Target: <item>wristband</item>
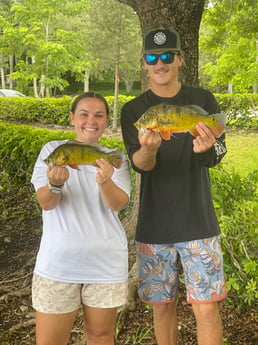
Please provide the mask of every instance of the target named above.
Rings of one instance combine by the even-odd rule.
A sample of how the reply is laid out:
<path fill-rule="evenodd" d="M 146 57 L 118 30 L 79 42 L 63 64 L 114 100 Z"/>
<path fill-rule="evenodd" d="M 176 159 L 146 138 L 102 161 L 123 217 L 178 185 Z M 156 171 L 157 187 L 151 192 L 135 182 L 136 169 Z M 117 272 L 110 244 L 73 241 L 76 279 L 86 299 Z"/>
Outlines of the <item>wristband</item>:
<path fill-rule="evenodd" d="M 48 185 L 50 192 L 57 193 L 57 194 L 62 192 L 62 189 L 64 185 L 65 184 L 61 185 L 54 185 L 50 183 L 52 182 L 48 181 Z"/>

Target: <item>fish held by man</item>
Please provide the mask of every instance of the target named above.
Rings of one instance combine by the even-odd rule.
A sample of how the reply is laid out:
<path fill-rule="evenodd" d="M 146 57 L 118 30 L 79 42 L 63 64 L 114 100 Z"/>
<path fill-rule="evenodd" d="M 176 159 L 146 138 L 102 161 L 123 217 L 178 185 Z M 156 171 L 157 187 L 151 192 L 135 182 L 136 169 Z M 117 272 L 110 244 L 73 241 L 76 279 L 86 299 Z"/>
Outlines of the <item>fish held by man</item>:
<path fill-rule="evenodd" d="M 84 143 L 73 140 L 70 140 L 56 148 L 44 161 L 50 169 L 55 166 L 70 166 L 71 168 L 80 170 L 78 165 L 89 165 L 98 166 L 96 160 L 102 158 L 106 160 L 116 168 L 120 168 L 123 160 L 122 156 L 122 152 L 118 150 L 114 150 L 109 152 L 106 152 L 97 146 Z"/>
<path fill-rule="evenodd" d="M 179 106 L 163 103 L 151 107 L 134 123 L 135 127 L 141 132 L 145 132 L 146 128 L 160 133 L 161 137 L 166 140 L 170 140 L 173 133 L 188 132 L 195 137 L 199 135 L 196 126 L 199 122 L 202 122 L 208 126 L 216 138 L 219 138 L 225 130 L 226 120 L 226 113 L 209 114 L 203 109 L 197 105 Z"/>

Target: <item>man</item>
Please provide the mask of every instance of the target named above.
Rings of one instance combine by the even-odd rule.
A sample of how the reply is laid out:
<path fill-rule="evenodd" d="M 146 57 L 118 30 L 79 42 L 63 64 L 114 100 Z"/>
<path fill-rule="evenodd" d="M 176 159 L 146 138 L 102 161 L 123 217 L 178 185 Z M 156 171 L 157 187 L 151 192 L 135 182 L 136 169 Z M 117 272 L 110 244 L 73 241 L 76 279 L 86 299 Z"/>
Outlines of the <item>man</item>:
<path fill-rule="evenodd" d="M 138 292 L 141 299 L 145 302 L 153 305 L 155 333 L 158 345 L 175 345 L 177 341 L 177 322 L 176 303 L 178 284 L 177 258 L 180 257 L 184 272 L 188 303 L 191 303 L 197 324 L 198 345 L 221 345 L 223 341 L 221 320 L 218 308 L 218 302 L 224 300 L 227 295 L 223 272 L 223 262 L 219 239 L 219 228 L 212 201 L 208 169 L 219 163 L 226 152 L 224 133 L 217 139 L 202 121 L 196 127 L 199 134 L 196 138 L 187 133 L 177 133 L 168 141 L 162 139 L 158 132 L 147 130 L 143 133 L 137 131 L 134 124 L 149 107 L 162 103 L 167 103 L 182 106 L 195 104 L 212 114 L 219 113 L 219 107 L 213 95 L 207 90 L 181 85 L 179 73 L 184 61 L 178 33 L 172 28 L 153 29 L 145 35 L 143 46 L 143 62 L 151 83 L 151 88 L 141 95 L 125 104 L 121 114 L 122 133 L 128 154 L 134 169 L 141 174 L 140 203 L 136 234 L 139 282 Z"/>

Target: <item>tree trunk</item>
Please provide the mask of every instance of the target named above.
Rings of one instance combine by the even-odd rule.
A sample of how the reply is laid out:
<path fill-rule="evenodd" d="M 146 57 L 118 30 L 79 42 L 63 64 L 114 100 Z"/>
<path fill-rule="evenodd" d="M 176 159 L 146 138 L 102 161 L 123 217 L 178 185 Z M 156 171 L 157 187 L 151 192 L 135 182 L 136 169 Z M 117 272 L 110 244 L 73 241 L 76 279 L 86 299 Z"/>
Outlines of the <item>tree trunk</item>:
<path fill-rule="evenodd" d="M 1 78 L 1 84 L 3 89 L 7 88 L 6 87 L 5 81 L 5 77 L 4 68 L 2 67 L 0 68 Z"/>
<path fill-rule="evenodd" d="M 13 80 L 11 78 L 11 73 L 13 73 L 14 69 L 14 57 L 13 55 L 9 55 L 9 71 L 10 69 L 9 78 L 9 88 L 12 89 L 13 89 Z"/>
<path fill-rule="evenodd" d="M 84 92 L 88 92 L 89 90 L 89 82 L 90 72 L 89 70 L 85 70 L 84 75 Z"/>
<path fill-rule="evenodd" d="M 40 87 L 39 96 L 42 98 L 46 97 L 45 96 L 45 75 L 41 75 L 40 83 Z"/>
<path fill-rule="evenodd" d="M 228 93 L 231 94 L 233 93 L 233 83 L 231 80 L 228 84 Z"/>
<path fill-rule="evenodd" d="M 112 130 L 114 132 L 118 131 L 117 130 L 117 126 L 118 112 L 118 103 L 119 85 L 119 59 L 117 63 L 116 62 L 115 77 L 115 82 L 114 99 L 113 115 Z"/>
<path fill-rule="evenodd" d="M 39 98 L 38 90 L 37 87 L 38 87 L 37 84 L 37 79 L 35 76 L 33 79 L 33 84 L 34 96 L 35 98 Z"/>
<path fill-rule="evenodd" d="M 205 0 L 162 0 L 164 1 L 156 0 L 117 0 L 120 2 L 132 7 L 139 17 L 142 33 L 158 27 L 167 26 L 172 26 L 179 32 L 181 40 L 181 47 L 185 55 L 185 60 L 186 68 L 183 69 L 182 79 L 185 84 L 194 86 L 198 86 L 198 43 L 200 23 L 204 7 Z"/>
<path fill-rule="evenodd" d="M 258 33 L 256 33 L 256 53 L 257 51 L 256 58 L 256 63 L 258 66 Z M 256 80 L 253 86 L 253 93 L 256 94 L 258 89 L 258 81 Z"/>
<path fill-rule="evenodd" d="M 33 85 L 34 97 L 37 98 L 39 97 L 38 91 L 37 78 L 35 77 L 33 77 Z M 35 62 L 35 58 L 36 57 L 32 56 L 32 64 L 36 63 Z"/>

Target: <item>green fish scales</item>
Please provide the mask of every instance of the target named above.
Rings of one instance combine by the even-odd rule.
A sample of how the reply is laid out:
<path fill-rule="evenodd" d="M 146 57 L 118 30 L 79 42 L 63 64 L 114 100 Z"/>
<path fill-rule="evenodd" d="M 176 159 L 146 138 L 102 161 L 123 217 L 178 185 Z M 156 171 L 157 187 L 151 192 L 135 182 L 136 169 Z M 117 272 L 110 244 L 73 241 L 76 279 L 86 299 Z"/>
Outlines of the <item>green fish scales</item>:
<path fill-rule="evenodd" d="M 51 168 L 54 166 L 69 166 L 75 169 L 79 169 L 78 165 L 89 165 L 98 166 L 96 160 L 102 158 L 106 160 L 116 168 L 120 168 L 122 164 L 122 152 L 118 150 L 115 150 L 108 152 L 97 146 L 75 141 L 69 141 L 59 146 L 44 160 L 47 165 Z"/>

